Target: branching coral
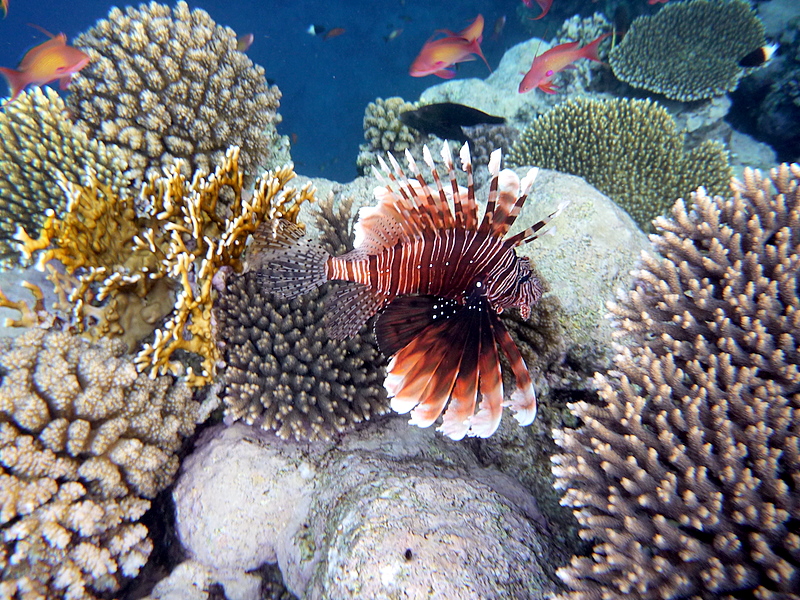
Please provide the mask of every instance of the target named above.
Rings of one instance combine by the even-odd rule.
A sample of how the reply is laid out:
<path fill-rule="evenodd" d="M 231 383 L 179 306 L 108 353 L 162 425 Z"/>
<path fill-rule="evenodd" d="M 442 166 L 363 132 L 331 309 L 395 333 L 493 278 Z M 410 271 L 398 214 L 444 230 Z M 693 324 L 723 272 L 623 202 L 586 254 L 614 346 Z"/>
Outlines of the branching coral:
<path fill-rule="evenodd" d="M 616 76 L 631 85 L 662 94 L 671 99 L 686 101 L 705 99 L 734 90 L 745 71 L 738 63 L 742 57 L 764 44 L 764 27 L 747 1 L 741 0 L 691 0 L 666 5 L 654 15 L 639 17 L 633 22 L 621 42 L 610 52 L 610 64 Z"/>
<path fill-rule="evenodd" d="M 578 98 L 561 104 L 536 120 L 525 130 L 509 156 L 509 163 L 516 165 L 533 165 L 581 176 L 624 208 L 643 229 L 649 229 L 652 219 L 666 212 L 676 198 L 685 198 L 702 183 L 710 193 L 723 193 L 727 188 L 731 174 L 727 154 L 719 143 L 705 142 L 688 152 L 684 152 L 684 135 L 679 133 L 672 118 L 662 106 L 648 100 L 615 99 L 606 101 Z"/>
<path fill-rule="evenodd" d="M 145 526 L 137 522 L 150 505 L 148 499 L 170 484 L 178 466 L 177 451 L 183 439 L 194 431 L 197 407 L 188 388 L 166 376 L 155 380 L 138 374 L 132 362 L 122 357 L 123 347 L 118 343 L 106 342 L 96 345 L 67 333 L 34 329 L 13 340 L 0 339 L 0 526 L 3 536 L 0 546 L 0 597 L 96 599 L 117 591 L 125 578 L 135 577 L 153 549 Z"/>
<path fill-rule="evenodd" d="M 367 106 L 363 122 L 364 128 L 364 136 L 367 143 L 360 146 L 360 151 L 357 161 L 357 165 L 362 172 L 368 172 L 370 166 L 377 165 L 377 156 L 383 156 L 387 151 L 399 155 L 419 140 L 418 134 L 400 121 L 399 116 L 402 112 L 415 109 L 417 105 L 405 101 L 398 96 L 386 99 L 378 98 Z"/>
<path fill-rule="evenodd" d="M 240 145 L 242 166 L 245 173 L 254 173 L 267 162 L 278 139 L 275 126 L 281 120 L 277 112 L 281 94 L 276 86 L 268 86 L 263 70 L 237 49 L 237 35 L 229 28 L 218 25 L 201 9 L 190 10 L 185 2 L 179 1 L 174 9 L 153 2 L 123 11 L 113 7 L 108 18 L 77 38 L 73 44 L 91 56 L 91 63 L 73 79 L 68 102 L 80 127 L 95 139 L 114 142 L 131 151 L 130 177 L 141 179 L 159 175 L 162 169 L 181 159 L 183 174 L 189 177 L 196 169 L 209 173 L 231 145 Z"/>
<path fill-rule="evenodd" d="M 102 183 L 118 191 L 127 184 L 121 174 L 126 170 L 125 154 L 114 145 L 106 145 L 90 139 L 71 124 L 63 101 L 52 88 L 34 88 L 29 91 L 23 92 L 0 113 L 0 184 L 0 258 L 8 260 L 18 256 L 15 244 L 11 240 L 19 225 L 36 235 L 43 224 L 49 208 L 60 212 L 65 205 L 63 195 L 57 184 L 58 177 L 73 183 L 84 181 L 87 169 L 91 169 Z"/>
<path fill-rule="evenodd" d="M 67 274 L 51 270 L 60 297 L 59 308 L 71 314 L 73 326 L 96 337 L 123 336 L 131 348 L 136 348 L 143 337 L 152 332 L 167 313 L 173 312 L 164 329 L 157 330 L 154 342 L 145 345 L 136 359 L 141 368 L 152 368 L 152 374 L 179 373 L 182 368 L 172 355 L 180 350 L 201 356 L 200 372 L 191 367 L 187 373 L 190 384 L 203 385 L 212 378 L 219 357 L 212 335 L 211 307 L 214 297 L 213 280 L 223 266 L 242 271 L 242 256 L 247 238 L 264 219 L 276 216 L 295 217 L 303 201 L 313 199 L 313 190 L 309 185 L 300 190 L 284 187 L 295 175 L 290 166 L 261 177 L 250 200 L 243 198 L 243 175 L 239 168 L 239 149 L 230 148 L 223 161 L 209 177 L 194 176 L 190 181 L 175 168 L 145 184 L 138 195 L 143 215 L 138 216 L 131 201 L 120 197 L 94 179 L 89 188 L 63 183 L 68 197 L 68 211 L 61 219 L 51 215 L 37 240 L 22 233 L 18 234 L 26 253 L 41 252 L 40 263 L 57 260 L 65 266 Z M 177 298 L 172 300 L 172 290 L 177 287 Z M 229 199 L 224 206 L 220 199 L 224 195 Z"/>
<path fill-rule="evenodd" d="M 646 256 L 632 288 L 611 310 L 627 343 L 616 357 L 617 372 L 597 377 L 602 404 L 581 402 L 569 406 L 582 421 L 580 429 L 554 432 L 564 454 L 554 457 L 557 486 L 566 490 L 561 504 L 571 506 L 583 529 L 581 536 L 596 543 L 592 557 L 576 558 L 558 573 L 572 591 L 562 597 L 577 600 L 625 598 L 800 598 L 800 368 L 800 303 L 797 278 L 800 267 L 800 165 L 783 165 L 766 177 L 746 169 L 743 182 L 734 182 L 732 198 L 710 197 L 700 189 L 689 212 L 679 200 L 670 219 L 658 218 L 655 245 L 663 258 Z"/>

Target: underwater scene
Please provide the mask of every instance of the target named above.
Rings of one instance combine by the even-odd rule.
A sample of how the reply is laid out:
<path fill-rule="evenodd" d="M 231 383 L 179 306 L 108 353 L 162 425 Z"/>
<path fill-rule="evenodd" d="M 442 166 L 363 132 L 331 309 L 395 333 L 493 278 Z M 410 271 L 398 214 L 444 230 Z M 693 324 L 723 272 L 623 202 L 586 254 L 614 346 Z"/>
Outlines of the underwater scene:
<path fill-rule="evenodd" d="M 253 1 L 171 0 L 131 3 L 0 0 L 0 587 L 0 600 L 402 600 L 800 600 L 800 0 L 281 0 Z"/>

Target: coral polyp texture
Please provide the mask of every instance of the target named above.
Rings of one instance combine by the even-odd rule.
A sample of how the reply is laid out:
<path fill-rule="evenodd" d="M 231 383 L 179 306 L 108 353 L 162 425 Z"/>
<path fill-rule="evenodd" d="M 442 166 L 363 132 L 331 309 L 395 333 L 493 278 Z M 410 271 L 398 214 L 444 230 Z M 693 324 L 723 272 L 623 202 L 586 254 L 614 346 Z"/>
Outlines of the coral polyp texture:
<path fill-rule="evenodd" d="M 125 154 L 113 144 L 105 145 L 89 138 L 75 127 L 68 117 L 64 102 L 52 88 L 33 88 L 21 93 L 13 102 L 9 102 L 0 113 L 0 199 L 0 260 L 9 261 L 19 256 L 13 237 L 19 225 L 35 235 L 43 225 L 49 209 L 60 212 L 65 205 L 65 200 L 57 182 L 59 172 L 64 180 L 74 183 L 83 182 L 89 168 L 95 173 L 95 177 L 106 185 L 118 190 L 127 183 L 122 174 L 126 168 Z"/>
<path fill-rule="evenodd" d="M 150 505 L 149 499 L 170 484 L 178 467 L 177 451 L 183 439 L 194 431 L 198 409 L 188 388 L 169 377 L 154 379 L 139 374 L 130 360 L 122 356 L 124 348 L 118 341 L 94 344 L 66 332 L 32 329 L 16 339 L 0 338 L 0 530 L 3 536 L 0 545 L 0 595 L 4 598 L 109 598 L 127 578 L 134 577 L 147 560 L 153 546 L 146 526 L 138 521 Z"/>
<path fill-rule="evenodd" d="M 576 557 L 558 573 L 571 591 L 560 596 L 564 599 L 739 598 L 800 599 L 800 357 L 800 301 L 797 296 L 800 254 L 800 165 L 783 165 L 766 177 L 746 169 L 743 182 L 734 181 L 732 198 L 712 197 L 699 190 L 688 211 L 682 201 L 676 202 L 671 219 L 657 219 L 658 235 L 652 237 L 661 256 L 645 256 L 642 268 L 634 274 L 634 287 L 610 307 L 624 344 L 616 357 L 615 373 L 597 377 L 600 403 L 578 402 L 569 406 L 583 424 L 576 430 L 557 430 L 554 437 L 564 453 L 553 458 L 557 487 L 566 490 L 561 503 L 572 508 L 582 528 L 581 537 L 595 544 L 591 557 Z"/>
<path fill-rule="evenodd" d="M 275 126 L 281 120 L 277 112 L 281 95 L 277 87 L 268 85 L 263 68 L 254 64 L 245 54 L 237 50 L 237 36 L 232 29 L 218 25 L 203 9 L 191 10 L 182 0 L 173 8 L 153 2 L 124 10 L 114 7 L 107 18 L 76 38 L 74 45 L 91 56 L 91 62 L 72 81 L 68 102 L 78 124 L 91 138 L 115 143 L 131 151 L 129 176 L 143 180 L 181 159 L 183 174 L 189 176 L 197 169 L 209 173 L 231 144 L 240 146 L 242 167 L 247 174 L 254 173 L 267 162 L 278 139 Z"/>
<path fill-rule="evenodd" d="M 611 198 L 631 215 L 643 230 L 650 230 L 652 219 L 667 212 L 677 198 L 686 198 L 702 184 L 710 194 L 725 193 L 732 175 L 727 153 L 720 143 L 707 141 L 688 151 L 684 150 L 685 137 L 664 107 L 649 100 L 616 99 L 606 100 L 576 98 L 560 105 L 535 120 L 522 134 L 509 156 L 509 163 L 518 166 L 533 165 L 579 176 Z"/>
<path fill-rule="evenodd" d="M 683 101 L 701 100 L 733 91 L 746 70 L 739 66 L 740 59 L 765 43 L 765 28 L 748 1 L 741 0 L 692 0 L 670 3 L 651 16 L 642 16 L 634 20 L 620 43 L 610 53 L 609 62 L 616 77 L 633 86 L 662 94 L 671 99 Z"/>
<path fill-rule="evenodd" d="M 290 301 L 264 291 L 256 273 L 251 272 L 239 277 L 228 277 L 225 292 L 221 294 L 214 311 L 217 321 L 217 337 L 221 342 L 225 366 L 221 373 L 225 388 L 223 394 L 226 418 L 230 421 L 241 420 L 275 432 L 282 438 L 309 439 L 327 439 L 373 417 L 389 412 L 389 403 L 383 383 L 386 361 L 378 349 L 373 333 L 364 330 L 348 340 L 333 340 L 325 329 L 329 318 L 326 302 L 328 295 L 335 294 L 336 285 L 329 285 Z M 343 199 L 336 206 L 332 195 L 321 203 L 316 219 L 317 230 L 321 231 L 320 242 L 327 250 L 345 252 L 352 250 L 352 199 Z"/>
<path fill-rule="evenodd" d="M 387 99 L 379 98 L 368 104 L 363 121 L 364 133 L 366 144 L 361 144 L 357 165 L 362 172 L 369 172 L 369 167 L 378 164 L 377 156 L 384 156 L 388 151 L 399 156 L 421 138 L 418 133 L 402 123 L 398 117 L 402 113 L 417 108 L 416 104 L 407 102 L 400 97 L 392 97 Z"/>

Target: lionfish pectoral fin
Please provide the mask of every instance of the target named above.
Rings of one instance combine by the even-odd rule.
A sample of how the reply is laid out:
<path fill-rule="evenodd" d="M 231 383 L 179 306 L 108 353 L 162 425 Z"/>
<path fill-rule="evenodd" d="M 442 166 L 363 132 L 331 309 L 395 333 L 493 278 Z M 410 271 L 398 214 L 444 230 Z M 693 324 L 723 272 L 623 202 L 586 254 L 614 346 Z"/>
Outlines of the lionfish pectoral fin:
<path fill-rule="evenodd" d="M 457 307 L 456 303 L 452 301 L 433 296 L 405 296 L 394 299 L 379 315 L 375 323 L 375 334 L 379 348 L 387 356 L 392 356 L 407 345 L 422 332 L 425 328 L 439 319 L 444 319 L 453 314 Z"/>
<path fill-rule="evenodd" d="M 509 406 L 515 412 L 514 417 L 522 426 L 530 425 L 534 421 L 537 411 L 537 399 L 531 378 L 522 356 L 516 344 L 500 320 L 495 317 L 495 339 L 508 360 L 516 380 L 516 388 L 511 396 Z"/>
<path fill-rule="evenodd" d="M 284 297 L 290 299 L 311 291 L 327 281 L 325 265 L 330 255 L 318 245 L 303 238 L 304 231 L 295 224 L 283 219 L 275 219 L 262 225 L 253 233 L 253 242 L 248 251 L 247 269 L 256 271 L 259 280 L 266 290 Z"/>
<path fill-rule="evenodd" d="M 330 336 L 335 339 L 344 339 L 354 336 L 366 323 L 375 314 L 383 307 L 384 297 L 378 294 L 370 287 L 360 283 L 347 281 L 337 281 L 335 289 L 325 298 L 326 316 L 326 328 Z"/>
<path fill-rule="evenodd" d="M 470 427 L 468 432 L 470 436 L 486 438 L 490 436 L 497 430 L 502 416 L 503 402 L 503 388 L 501 367 L 496 342 L 496 328 L 497 324 L 503 325 L 496 316 L 487 310 L 484 314 L 481 330 L 481 349 L 478 366 L 480 374 L 479 387 L 481 398 L 477 413 L 470 419 Z"/>

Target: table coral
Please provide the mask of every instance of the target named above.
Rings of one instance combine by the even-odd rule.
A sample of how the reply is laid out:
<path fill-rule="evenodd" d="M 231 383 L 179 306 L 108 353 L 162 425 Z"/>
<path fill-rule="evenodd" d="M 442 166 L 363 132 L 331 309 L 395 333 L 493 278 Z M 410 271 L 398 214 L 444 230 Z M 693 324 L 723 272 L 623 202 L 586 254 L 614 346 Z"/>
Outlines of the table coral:
<path fill-rule="evenodd" d="M 560 105 L 535 120 L 523 133 L 509 156 L 509 163 L 515 165 L 533 165 L 580 176 L 625 209 L 644 230 L 650 230 L 652 219 L 666 212 L 677 198 L 685 198 L 700 185 L 704 185 L 709 193 L 722 193 L 727 189 L 731 174 L 727 153 L 718 142 L 704 142 L 688 152 L 684 151 L 684 137 L 664 107 L 649 100 L 616 99 L 606 100 L 576 98 Z"/>
<path fill-rule="evenodd" d="M 263 68 L 254 64 L 245 54 L 237 50 L 237 36 L 232 29 L 218 25 L 203 9 L 189 10 L 187 3 L 180 0 L 173 9 L 155 2 L 125 9 L 113 8 L 107 18 L 76 38 L 74 45 L 91 56 L 91 63 L 73 78 L 68 102 L 78 124 L 91 138 L 118 143 L 131 152 L 129 176 L 142 180 L 160 174 L 162 168 L 180 162 L 184 175 L 189 176 L 197 169 L 209 173 L 231 144 L 240 146 L 242 167 L 248 175 L 265 165 L 279 139 L 275 127 L 281 120 L 277 112 L 281 95 L 277 87 L 268 85 Z"/>
<path fill-rule="evenodd" d="M 123 357 L 123 345 L 108 341 L 96 345 L 66 332 L 32 329 L 16 339 L 0 338 L 0 529 L 3 535 L 0 543 L 1 597 L 98 599 L 118 590 L 125 579 L 136 576 L 153 548 L 146 527 L 137 521 L 150 506 L 149 499 L 170 484 L 178 466 L 177 451 L 182 441 L 193 432 L 198 409 L 188 388 L 166 376 L 154 380 L 138 373 L 130 360 Z"/>
<path fill-rule="evenodd" d="M 19 226 L 36 235 L 43 224 L 49 208 L 59 212 L 65 207 L 64 197 L 57 184 L 57 174 L 67 181 L 78 183 L 85 180 L 87 169 L 91 169 L 99 181 L 117 190 L 125 186 L 127 182 L 122 175 L 126 167 L 125 154 L 114 145 L 91 140 L 74 126 L 68 117 L 64 102 L 52 88 L 34 88 L 21 94 L 0 112 L 0 168 L 4 176 L 0 179 L 0 197 L 4 200 L 0 205 L 0 259 L 8 261 L 18 258 L 16 245 L 12 239 Z"/>
<path fill-rule="evenodd" d="M 734 181 L 732 197 L 710 197 L 702 189 L 692 196 L 691 208 L 677 201 L 671 219 L 657 219 L 658 235 L 651 237 L 660 256 L 645 256 L 631 289 L 610 307 L 622 340 L 613 373 L 597 377 L 600 403 L 579 402 L 569 406 L 582 423 L 578 429 L 555 431 L 555 438 L 564 453 L 553 458 L 557 487 L 566 490 L 561 503 L 572 508 L 583 529 L 581 537 L 596 544 L 591 557 L 576 557 L 558 573 L 572 591 L 561 596 L 572 600 L 678 598 L 800 598 L 800 450 L 800 300 L 797 293 L 800 253 L 800 165 L 781 165 L 766 176 L 747 168 L 743 181 Z"/>
<path fill-rule="evenodd" d="M 683 101 L 700 100 L 733 91 L 746 71 L 738 63 L 741 58 L 765 43 L 765 29 L 748 2 L 741 0 L 691 0 L 670 3 L 651 16 L 642 16 L 634 20 L 621 42 L 610 53 L 610 64 L 615 75 L 621 80 L 633 86 L 663 94 L 668 98 Z"/>

